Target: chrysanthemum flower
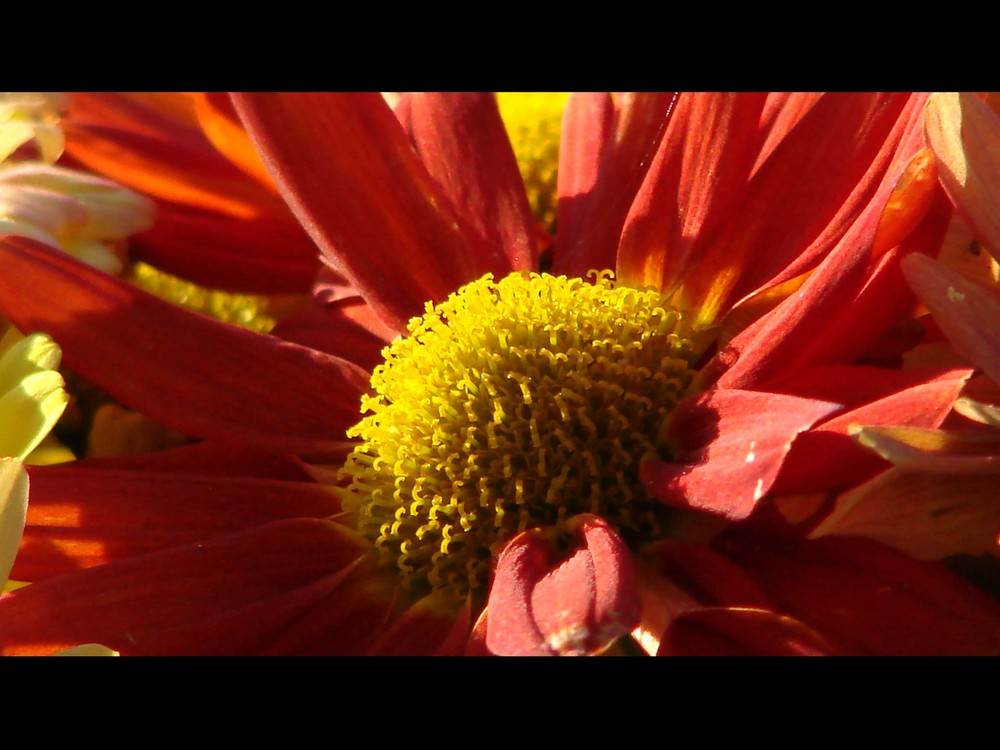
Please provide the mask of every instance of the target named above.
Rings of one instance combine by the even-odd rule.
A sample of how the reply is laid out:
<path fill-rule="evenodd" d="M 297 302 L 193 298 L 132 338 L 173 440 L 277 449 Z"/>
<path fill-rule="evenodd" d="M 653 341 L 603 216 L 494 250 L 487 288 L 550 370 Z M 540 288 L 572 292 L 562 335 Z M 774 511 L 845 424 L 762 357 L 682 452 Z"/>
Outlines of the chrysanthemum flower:
<path fill-rule="evenodd" d="M 0 643 L 10 652 L 44 652 L 81 639 L 105 642 L 125 653 L 595 653 L 637 644 L 650 653 L 968 653 L 1000 650 L 1000 604 L 949 572 L 866 539 L 805 539 L 765 502 L 781 482 L 803 491 L 844 487 L 883 468 L 861 464 L 844 420 L 938 427 L 970 372 L 969 367 L 912 371 L 856 364 L 914 304 L 897 268 L 899 255 L 937 246 L 945 223 L 932 166 L 920 147 L 923 95 L 581 95 L 568 102 L 559 167 L 558 231 L 551 269 L 540 267 L 531 213 L 494 99 L 485 95 L 412 95 L 399 120 L 378 94 L 263 94 L 235 96 L 236 110 L 292 210 L 331 266 L 362 296 L 363 306 L 327 305 L 312 318 L 329 333 L 326 352 L 197 317 L 23 240 L 0 247 L 0 304 L 17 323 L 50 326 L 74 367 L 129 405 L 206 442 L 170 453 L 34 471 L 34 497 L 18 565 L 35 584 L 0 599 Z M 55 294 L 10 296 L 9 275 Z"/>

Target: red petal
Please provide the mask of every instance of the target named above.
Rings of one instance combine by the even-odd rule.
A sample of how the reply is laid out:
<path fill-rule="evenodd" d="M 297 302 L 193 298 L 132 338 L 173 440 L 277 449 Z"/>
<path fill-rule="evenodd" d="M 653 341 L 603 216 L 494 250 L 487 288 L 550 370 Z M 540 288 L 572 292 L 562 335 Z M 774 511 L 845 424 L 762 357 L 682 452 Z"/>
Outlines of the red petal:
<path fill-rule="evenodd" d="M 839 398 L 843 402 L 868 401 L 845 411 L 799 437 L 794 444 L 774 489 L 781 494 L 821 491 L 848 487 L 866 479 L 887 466 L 885 462 L 858 446 L 850 437 L 857 425 L 907 425 L 931 428 L 941 426 L 971 373 L 969 369 L 940 370 L 880 371 L 873 368 L 818 368 L 784 380 L 784 384 L 798 381 L 802 386 L 792 391 L 819 398 Z M 814 373 L 813 388 L 806 383 Z M 827 380 L 840 376 L 840 384 Z"/>
<path fill-rule="evenodd" d="M 712 656 L 820 656 L 834 653 L 834 649 L 819 633 L 793 618 L 765 610 L 744 608 L 709 608 L 690 612 L 680 616 L 666 633 L 657 655 Z"/>
<path fill-rule="evenodd" d="M 209 288 L 255 294 L 307 293 L 320 270 L 319 251 L 292 217 L 262 217 L 239 219 L 189 208 L 173 203 L 160 202 L 153 229 L 130 239 L 129 252 L 132 259 L 145 261 L 163 270 Z"/>
<path fill-rule="evenodd" d="M 81 468 L 75 463 L 63 466 L 31 468 L 31 499 L 22 549 L 18 555 L 14 579 L 34 581 L 75 570 L 206 539 L 215 535 L 248 528 L 279 520 L 298 517 L 327 518 L 339 512 L 339 501 L 325 488 L 315 483 L 212 476 L 194 476 Z"/>
<path fill-rule="evenodd" d="M 477 276 L 491 271 L 501 277 L 513 270 L 537 271 L 537 252 L 534 240 L 534 221 L 516 160 L 493 94 L 474 93 L 415 93 L 410 96 L 411 135 L 424 164 L 463 218 L 468 220 L 471 228 L 470 245 L 476 248 L 473 254 L 478 264 Z"/>
<path fill-rule="evenodd" d="M 789 537 L 736 535 L 728 539 L 722 551 L 754 576 L 777 601 L 780 609 L 856 653 L 895 655 L 939 655 L 1000 654 L 1000 603 L 935 563 L 917 562 L 875 542 L 855 537 L 828 537 L 807 542 Z"/>
<path fill-rule="evenodd" d="M 643 460 L 639 474 L 651 494 L 672 507 L 703 510 L 737 520 L 747 517 L 774 482 L 795 437 L 816 422 L 840 408 L 838 404 L 777 394 L 750 391 L 716 390 L 681 404 L 670 416 L 668 425 L 679 451 L 674 464 L 653 457 Z"/>
<path fill-rule="evenodd" d="M 554 262 L 554 272 L 583 277 L 590 269 L 614 269 L 619 239 L 627 213 L 665 130 L 676 94 L 643 92 L 621 95 L 612 116 L 608 113 L 606 95 L 590 95 L 579 101 L 579 95 L 571 97 L 565 112 L 559 165 L 558 248 Z"/>
<path fill-rule="evenodd" d="M 290 207 L 321 250 L 389 325 L 402 333 L 410 317 L 421 314 L 426 300 L 440 301 L 465 283 L 477 278 L 477 265 L 445 197 L 425 169 L 391 110 L 379 94 L 345 93 L 262 93 L 234 95 L 235 106 Z"/>
<path fill-rule="evenodd" d="M 431 594 L 412 605 L 390 623 L 368 651 L 368 655 L 393 656 L 437 655 L 461 655 L 469 634 L 469 611 L 467 607 L 459 612 L 452 606 L 443 602 L 440 596 Z"/>
<path fill-rule="evenodd" d="M 6 653 L 46 653 L 77 643 L 98 642 L 123 653 L 144 653 L 146 642 L 154 643 L 161 633 L 273 599 L 336 574 L 355 563 L 365 553 L 366 545 L 335 522 L 307 519 L 280 522 L 186 546 L 105 565 L 36 583 L 0 598 L 0 640 Z M 268 625 L 244 618 L 226 625 L 238 625 L 244 632 L 230 634 L 239 642 Z M 197 642 L 187 646 L 196 651 Z"/>
<path fill-rule="evenodd" d="M 614 530 L 596 516 L 584 515 L 576 517 L 573 528 L 574 542 L 568 554 L 559 556 L 542 531 L 528 531 L 514 538 L 501 553 L 489 599 L 486 644 L 493 653 L 505 655 L 587 654 L 600 652 L 635 626 L 640 616 L 637 582 L 630 553 Z"/>
<path fill-rule="evenodd" d="M 0 299 L 5 300 L 4 312 L 22 331 L 48 331 L 62 348 L 68 366 L 121 401 L 169 427 L 194 436 L 231 440 L 281 452 L 318 454 L 336 451 L 345 442 L 344 430 L 357 420 L 358 394 L 367 387 L 368 374 L 355 365 L 318 352 L 221 323 L 178 308 L 37 243 L 13 237 L 0 243 Z"/>
<path fill-rule="evenodd" d="M 685 94 L 679 97 L 658 150 L 626 219 L 618 259 L 618 272 L 625 283 L 641 287 L 652 285 L 664 290 L 676 289 L 693 259 L 708 245 L 717 227 L 729 219 L 736 205 L 744 196 L 759 144 L 759 122 L 766 94 Z"/>

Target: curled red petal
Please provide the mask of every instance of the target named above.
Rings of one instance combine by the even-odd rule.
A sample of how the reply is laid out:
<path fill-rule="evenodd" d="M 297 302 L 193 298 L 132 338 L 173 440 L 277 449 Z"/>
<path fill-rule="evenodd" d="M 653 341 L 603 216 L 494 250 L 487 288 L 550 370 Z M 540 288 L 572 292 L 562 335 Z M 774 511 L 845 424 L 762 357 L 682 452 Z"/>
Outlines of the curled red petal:
<path fill-rule="evenodd" d="M 488 603 L 489 616 L 486 625 L 486 645 L 493 653 L 501 655 L 575 655 L 599 653 L 638 624 L 640 613 L 637 581 L 630 552 L 615 531 L 597 516 L 582 515 L 573 520 L 571 546 L 567 553 L 559 554 L 543 530 L 527 531 L 511 540 L 500 555 Z"/>

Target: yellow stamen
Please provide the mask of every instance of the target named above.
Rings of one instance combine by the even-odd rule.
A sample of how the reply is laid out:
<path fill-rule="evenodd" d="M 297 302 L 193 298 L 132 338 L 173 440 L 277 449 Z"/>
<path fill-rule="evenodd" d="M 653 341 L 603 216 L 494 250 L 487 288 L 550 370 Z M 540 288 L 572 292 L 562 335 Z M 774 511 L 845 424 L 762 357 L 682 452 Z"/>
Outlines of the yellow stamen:
<path fill-rule="evenodd" d="M 344 510 L 356 514 L 358 529 L 376 544 L 386 565 L 397 568 L 408 587 L 450 591 L 458 600 L 487 583 L 491 555 L 502 543 L 527 528 L 551 527 L 558 538 L 565 522 L 578 513 L 597 513 L 617 527 L 628 543 L 637 544 L 659 533 L 667 512 L 648 496 L 638 478 L 639 461 L 648 453 L 670 454 L 658 428 L 691 382 L 693 353 L 687 324 L 657 291 L 617 287 L 610 272 L 603 272 L 592 283 L 544 274 L 512 274 L 497 282 L 490 274 L 468 285 L 409 323 L 409 334 L 384 349 L 386 361 L 372 373 L 373 395 L 362 402 L 371 413 L 347 433 L 362 440 L 345 464 L 344 475 L 352 480 L 344 495 Z"/>

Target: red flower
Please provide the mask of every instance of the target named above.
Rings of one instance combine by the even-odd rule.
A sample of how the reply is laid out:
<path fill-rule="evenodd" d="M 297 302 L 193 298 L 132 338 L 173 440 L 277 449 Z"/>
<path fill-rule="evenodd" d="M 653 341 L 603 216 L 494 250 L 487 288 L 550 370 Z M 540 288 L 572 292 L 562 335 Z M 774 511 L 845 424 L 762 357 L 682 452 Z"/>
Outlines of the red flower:
<path fill-rule="evenodd" d="M 848 436 L 849 420 L 938 427 L 969 373 L 967 368 L 909 371 L 855 363 L 884 352 L 878 341 L 914 304 L 898 270 L 898 256 L 937 245 L 948 213 L 919 137 L 923 95 L 582 95 L 571 100 L 564 129 L 554 273 L 583 278 L 591 268 L 615 268 L 619 281 L 572 282 L 525 273 L 540 269 L 527 202 L 493 99 L 485 95 L 414 94 L 394 114 L 377 94 L 263 94 L 235 96 L 235 108 L 292 210 L 330 264 L 361 297 L 333 301 L 284 327 L 285 340 L 242 331 L 185 312 L 23 240 L 0 247 L 0 307 L 23 329 L 45 328 L 61 343 L 67 363 L 129 406 L 206 442 L 174 452 L 32 470 L 32 500 L 15 577 L 36 583 L 0 599 L 0 643 L 10 652 L 50 651 L 70 642 L 97 641 L 128 653 L 598 653 L 630 634 L 649 652 L 985 652 L 1000 648 L 1000 604 L 935 564 L 917 562 L 872 541 L 848 539 L 806 541 L 765 502 L 777 487 L 827 491 L 879 472 Z M 361 405 L 372 415 L 359 422 L 358 404 L 387 341 L 410 333 L 390 346 Z"/>

